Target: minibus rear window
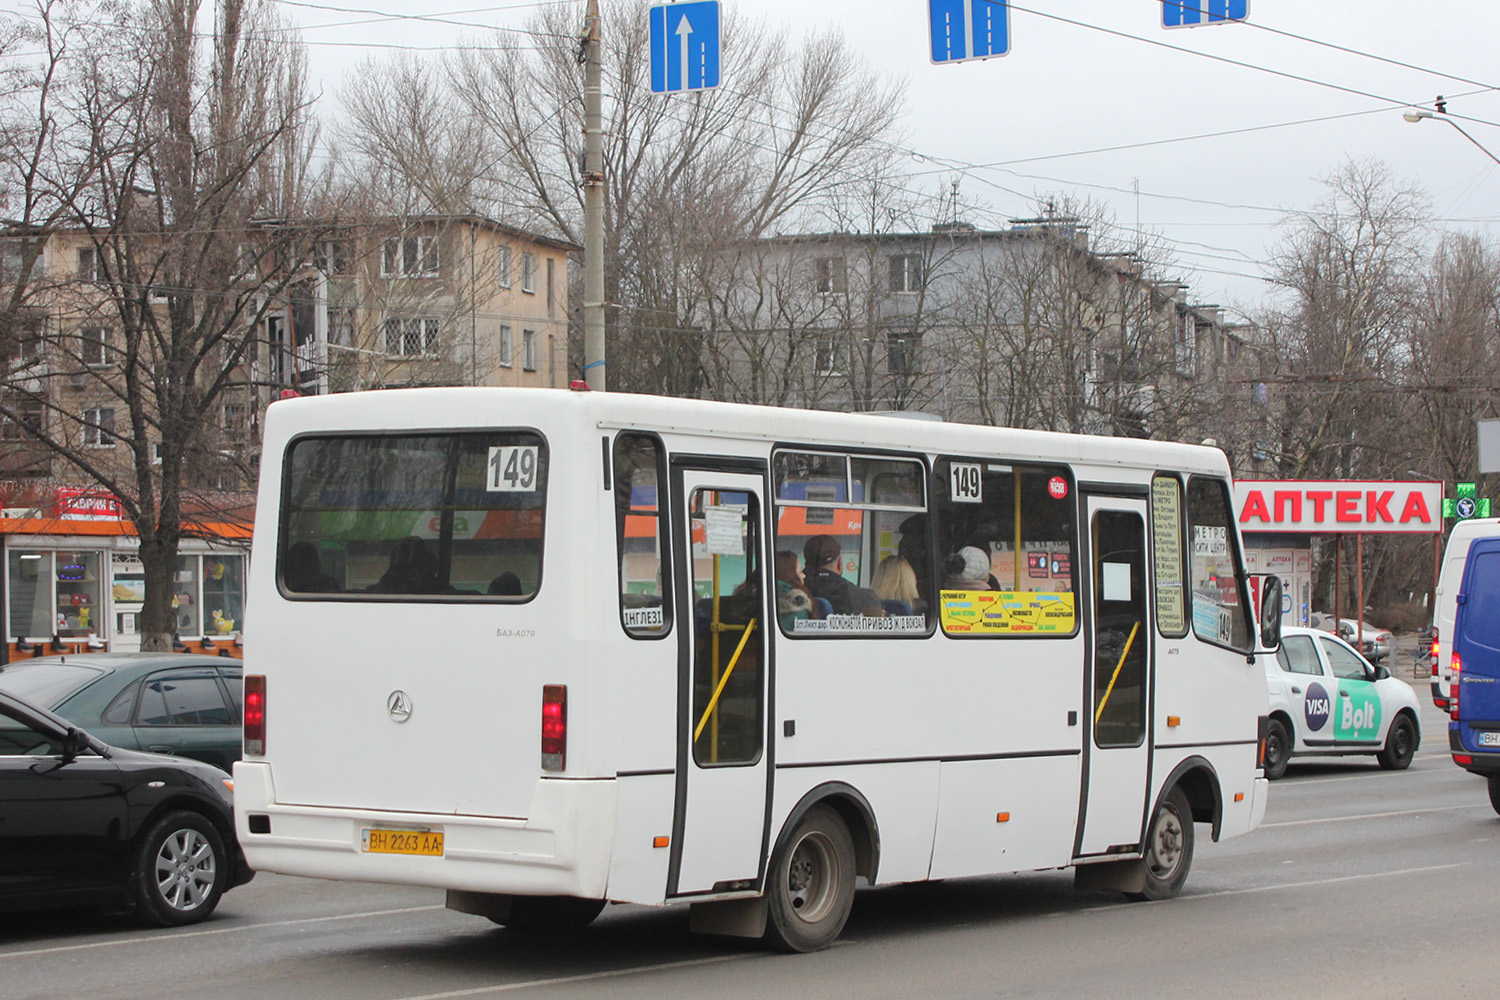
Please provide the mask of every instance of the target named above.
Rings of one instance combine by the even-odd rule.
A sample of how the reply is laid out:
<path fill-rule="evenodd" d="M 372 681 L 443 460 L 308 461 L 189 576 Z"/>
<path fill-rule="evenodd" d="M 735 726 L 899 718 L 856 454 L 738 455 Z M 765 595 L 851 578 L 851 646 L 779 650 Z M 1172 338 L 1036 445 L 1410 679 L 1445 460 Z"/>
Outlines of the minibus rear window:
<path fill-rule="evenodd" d="M 489 432 L 466 434 L 380 435 L 302 438 L 292 443 L 286 463 L 282 528 L 278 556 L 278 580 L 287 596 L 328 599 L 523 600 L 535 593 L 540 581 L 548 456 L 544 441 L 535 432 Z"/>

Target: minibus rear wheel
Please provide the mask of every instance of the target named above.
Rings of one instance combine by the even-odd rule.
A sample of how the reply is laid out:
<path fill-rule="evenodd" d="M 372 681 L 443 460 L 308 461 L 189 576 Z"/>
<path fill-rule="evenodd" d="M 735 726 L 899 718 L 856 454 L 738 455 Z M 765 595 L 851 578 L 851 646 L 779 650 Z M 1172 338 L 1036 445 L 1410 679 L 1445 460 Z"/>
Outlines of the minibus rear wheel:
<path fill-rule="evenodd" d="M 1489 796 L 1492 806 L 1497 813 L 1500 813 L 1500 775 L 1490 775 L 1487 779 Z"/>
<path fill-rule="evenodd" d="M 842 817 L 828 804 L 818 804 L 809 809 L 792 832 L 777 848 L 768 877 L 766 893 L 767 919 L 764 940 L 771 946 L 787 952 L 812 952 L 828 946 L 840 933 L 852 908 L 855 876 L 855 853 L 852 838 Z"/>

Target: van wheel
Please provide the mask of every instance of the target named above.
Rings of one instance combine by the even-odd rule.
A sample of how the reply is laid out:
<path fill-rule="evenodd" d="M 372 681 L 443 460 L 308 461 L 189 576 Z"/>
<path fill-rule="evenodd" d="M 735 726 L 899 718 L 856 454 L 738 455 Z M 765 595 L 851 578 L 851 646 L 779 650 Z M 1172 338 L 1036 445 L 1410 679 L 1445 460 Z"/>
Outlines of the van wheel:
<path fill-rule="evenodd" d="M 1291 739 L 1286 727 L 1280 720 L 1272 718 L 1269 722 L 1266 733 L 1264 770 L 1266 778 L 1272 780 L 1281 778 L 1286 770 L 1291 752 Z"/>
<path fill-rule="evenodd" d="M 518 933 L 561 933 L 580 930 L 590 924 L 604 908 L 605 899 L 586 899 L 568 896 L 517 896 L 512 899 L 509 915 L 502 919 L 491 917 L 491 921 Z"/>
<path fill-rule="evenodd" d="M 1144 857 L 1141 862 L 1144 867 L 1144 886 L 1141 891 L 1126 894 L 1136 900 L 1161 900 L 1175 897 L 1180 891 L 1191 867 L 1194 845 L 1193 818 L 1189 802 L 1180 788 L 1173 788 L 1158 806 L 1151 823 Z"/>
<path fill-rule="evenodd" d="M 1492 806 L 1497 813 L 1500 813 L 1500 775 L 1492 775 L 1487 778 L 1489 796 Z"/>
<path fill-rule="evenodd" d="M 1415 727 L 1408 715 L 1400 714 L 1392 723 L 1385 746 L 1376 756 L 1381 768 L 1388 770 L 1399 770 L 1408 768 L 1416 752 L 1417 738 Z"/>
<path fill-rule="evenodd" d="M 822 804 L 811 807 L 788 838 L 778 847 L 769 872 L 766 892 L 768 921 L 763 939 L 771 946 L 787 952 L 812 952 L 828 946 L 840 933 L 851 911 L 854 893 L 855 855 L 852 838 L 843 820 L 833 808 Z"/>

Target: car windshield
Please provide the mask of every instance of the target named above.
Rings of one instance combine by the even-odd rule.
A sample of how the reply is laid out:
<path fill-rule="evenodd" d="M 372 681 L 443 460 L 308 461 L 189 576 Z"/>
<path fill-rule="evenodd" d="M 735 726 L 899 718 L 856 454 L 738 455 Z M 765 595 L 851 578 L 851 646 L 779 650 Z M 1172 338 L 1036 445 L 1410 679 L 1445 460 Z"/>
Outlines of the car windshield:
<path fill-rule="evenodd" d="M 106 671 L 93 667 L 59 662 L 43 664 L 17 664 L 5 669 L 0 669 L 0 688 L 36 705 L 54 709 L 69 697 L 103 675 Z"/>

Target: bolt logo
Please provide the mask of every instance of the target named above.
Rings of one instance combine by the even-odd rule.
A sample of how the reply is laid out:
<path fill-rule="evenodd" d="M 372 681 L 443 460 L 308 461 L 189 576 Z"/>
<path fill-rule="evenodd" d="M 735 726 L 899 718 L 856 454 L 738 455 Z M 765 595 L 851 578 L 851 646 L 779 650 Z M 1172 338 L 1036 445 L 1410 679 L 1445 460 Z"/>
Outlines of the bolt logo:
<path fill-rule="evenodd" d="M 1331 713 L 1330 696 L 1321 684 L 1314 682 L 1309 685 L 1305 701 L 1305 718 L 1309 730 L 1315 732 L 1321 730 L 1328 720 Z"/>
<path fill-rule="evenodd" d="M 1381 719 L 1380 702 L 1371 683 L 1347 680 L 1342 683 L 1349 696 L 1341 697 L 1335 727 L 1335 738 L 1342 740 L 1371 740 L 1377 737 Z"/>

